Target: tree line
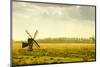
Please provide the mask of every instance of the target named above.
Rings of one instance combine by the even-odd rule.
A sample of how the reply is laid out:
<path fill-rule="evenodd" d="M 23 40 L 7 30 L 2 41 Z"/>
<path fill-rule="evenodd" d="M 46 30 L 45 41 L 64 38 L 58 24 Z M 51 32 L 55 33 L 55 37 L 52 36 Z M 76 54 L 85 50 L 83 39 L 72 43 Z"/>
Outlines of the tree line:
<path fill-rule="evenodd" d="M 91 38 L 48 38 L 42 39 L 38 39 L 37 42 L 42 43 L 95 43 L 95 38 L 93 37 L 89 37 Z"/>

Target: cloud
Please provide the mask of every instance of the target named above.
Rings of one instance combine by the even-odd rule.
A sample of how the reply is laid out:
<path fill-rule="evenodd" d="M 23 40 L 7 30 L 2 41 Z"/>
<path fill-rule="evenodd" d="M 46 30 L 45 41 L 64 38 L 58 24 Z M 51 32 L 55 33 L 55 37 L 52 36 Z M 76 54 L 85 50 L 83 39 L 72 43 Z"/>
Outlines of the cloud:
<path fill-rule="evenodd" d="M 22 14 L 24 15 L 25 14 L 28 16 L 30 16 L 30 14 L 34 16 L 38 16 L 42 18 L 43 17 L 45 17 L 51 19 L 58 19 L 67 20 L 72 19 L 81 20 L 85 20 L 94 21 L 95 19 L 95 7 L 87 6 L 75 6 L 71 5 L 73 6 L 65 5 L 61 5 L 51 4 L 53 5 L 49 4 L 46 4 L 32 3 L 16 2 L 12 3 L 14 4 L 13 9 L 15 13 Z"/>
<path fill-rule="evenodd" d="M 81 16 L 82 17 L 87 20 L 95 20 L 95 7 L 85 6 L 84 6 L 80 8 L 80 12 Z"/>

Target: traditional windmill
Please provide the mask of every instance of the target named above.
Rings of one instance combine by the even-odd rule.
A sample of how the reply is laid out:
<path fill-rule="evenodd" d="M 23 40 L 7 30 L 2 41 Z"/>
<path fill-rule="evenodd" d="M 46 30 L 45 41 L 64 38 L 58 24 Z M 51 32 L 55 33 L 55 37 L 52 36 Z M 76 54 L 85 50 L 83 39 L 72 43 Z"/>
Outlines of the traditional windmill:
<path fill-rule="evenodd" d="M 34 45 L 39 48 L 40 48 L 40 47 L 36 41 L 37 40 L 34 40 L 38 32 L 38 31 L 37 29 L 34 35 L 34 36 L 33 38 L 27 30 L 25 32 L 29 35 L 30 39 L 29 37 L 27 41 L 29 42 L 22 42 L 22 48 L 28 47 L 28 50 L 31 51 L 34 49 L 32 48 L 33 46 Z"/>

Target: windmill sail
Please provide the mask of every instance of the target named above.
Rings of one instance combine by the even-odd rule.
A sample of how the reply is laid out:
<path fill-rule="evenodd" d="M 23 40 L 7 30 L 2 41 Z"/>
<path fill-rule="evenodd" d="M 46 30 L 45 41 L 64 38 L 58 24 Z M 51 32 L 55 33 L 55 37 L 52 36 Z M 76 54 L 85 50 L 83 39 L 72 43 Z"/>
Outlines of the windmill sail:
<path fill-rule="evenodd" d="M 34 42 L 36 47 L 40 48 L 40 47 L 36 41 L 34 39 L 33 42 Z"/>
<path fill-rule="evenodd" d="M 28 46 L 28 43 L 23 42 L 22 44 L 22 48 L 24 48 Z"/>
<path fill-rule="evenodd" d="M 27 33 L 32 39 L 32 37 L 28 31 L 26 30 L 24 31 Z"/>
<path fill-rule="evenodd" d="M 36 36 L 38 32 L 38 31 L 37 29 L 34 35 L 33 39 L 35 39 Z"/>

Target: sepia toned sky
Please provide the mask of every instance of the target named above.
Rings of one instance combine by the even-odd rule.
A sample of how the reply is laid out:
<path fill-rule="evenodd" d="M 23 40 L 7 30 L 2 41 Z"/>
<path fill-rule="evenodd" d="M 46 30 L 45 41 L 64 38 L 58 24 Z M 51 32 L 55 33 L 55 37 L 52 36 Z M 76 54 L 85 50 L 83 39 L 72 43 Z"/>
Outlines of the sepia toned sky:
<path fill-rule="evenodd" d="M 13 40 L 24 40 L 29 37 L 28 36 L 25 32 L 26 28 L 33 37 L 34 35 L 34 31 L 35 33 L 36 29 L 39 31 L 36 37 L 37 39 L 40 38 L 47 38 L 51 37 L 49 38 L 58 37 L 70 37 L 87 38 L 95 35 L 95 7 L 91 6 L 86 6 L 70 5 L 65 5 L 51 4 L 35 3 L 19 2 L 13 2 L 12 21 Z"/>

